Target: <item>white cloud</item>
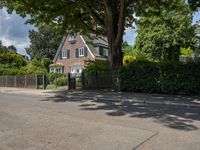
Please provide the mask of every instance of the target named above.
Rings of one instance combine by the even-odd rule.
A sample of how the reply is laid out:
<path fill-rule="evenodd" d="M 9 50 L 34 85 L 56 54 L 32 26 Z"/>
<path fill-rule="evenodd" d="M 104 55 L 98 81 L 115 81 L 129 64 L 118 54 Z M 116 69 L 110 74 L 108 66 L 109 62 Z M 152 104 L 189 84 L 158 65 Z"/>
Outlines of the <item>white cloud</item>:
<path fill-rule="evenodd" d="M 17 48 L 18 53 L 25 54 L 26 54 L 26 52 L 24 48 L 28 47 L 30 43 L 28 37 L 28 33 L 29 29 L 33 29 L 34 28 L 33 26 L 24 24 L 26 20 L 26 18 L 23 18 L 18 15 L 14 12 L 12 14 L 8 14 L 5 7 L 4 9 L 0 10 L 0 39 L 2 42 L 2 44 L 6 46 L 13 45 Z"/>

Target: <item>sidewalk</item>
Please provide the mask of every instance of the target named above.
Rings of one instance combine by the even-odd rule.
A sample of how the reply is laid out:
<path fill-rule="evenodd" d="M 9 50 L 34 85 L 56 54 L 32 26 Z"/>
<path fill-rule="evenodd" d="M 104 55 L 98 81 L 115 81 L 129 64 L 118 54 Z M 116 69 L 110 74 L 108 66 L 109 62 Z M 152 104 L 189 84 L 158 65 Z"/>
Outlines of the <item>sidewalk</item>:
<path fill-rule="evenodd" d="M 121 102 L 130 102 L 148 104 L 161 105 L 179 107 L 185 107 L 200 108 L 200 96 L 194 96 L 174 95 L 155 94 L 137 93 L 129 93 L 121 92 L 101 91 L 67 91 L 67 87 L 63 87 L 55 89 L 40 90 L 34 89 L 13 88 L 4 88 L 0 87 L 0 93 L 19 94 L 31 95 L 36 96 L 57 97 L 61 98 L 64 102 L 66 99 L 75 100 L 91 100 L 100 101 Z"/>
<path fill-rule="evenodd" d="M 60 92 L 64 93 L 63 92 L 65 91 L 66 93 L 67 89 L 66 87 L 62 87 L 53 89 L 45 89 L 47 90 L 39 89 L 34 89 L 22 88 L 18 88 L 4 87 L 0 87 L 0 93 L 13 94 L 29 95 L 36 96 L 47 96 L 47 97 L 51 96 L 55 96 Z"/>

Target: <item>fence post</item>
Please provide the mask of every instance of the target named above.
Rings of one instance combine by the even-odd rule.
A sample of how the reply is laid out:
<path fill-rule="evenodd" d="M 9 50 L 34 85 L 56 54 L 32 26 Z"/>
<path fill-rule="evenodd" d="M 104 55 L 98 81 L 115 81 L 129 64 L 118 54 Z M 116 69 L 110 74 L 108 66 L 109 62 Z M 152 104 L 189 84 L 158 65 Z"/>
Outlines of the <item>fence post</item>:
<path fill-rule="evenodd" d="M 7 79 L 8 81 L 7 76 L 8 75 L 5 76 L 6 80 L 6 88 L 8 84 L 8 83 Z"/>
<path fill-rule="evenodd" d="M 26 89 L 27 85 L 27 78 L 25 74 L 24 79 L 24 86 Z"/>
<path fill-rule="evenodd" d="M 15 82 L 17 82 L 16 78 L 16 74 L 14 77 L 14 86 L 15 88 L 17 83 Z"/>
<path fill-rule="evenodd" d="M 35 75 L 36 83 L 36 89 L 38 89 L 38 77 L 39 76 Z"/>
<path fill-rule="evenodd" d="M 43 73 L 42 77 L 43 81 L 43 90 L 46 89 L 45 79 L 45 75 Z"/>

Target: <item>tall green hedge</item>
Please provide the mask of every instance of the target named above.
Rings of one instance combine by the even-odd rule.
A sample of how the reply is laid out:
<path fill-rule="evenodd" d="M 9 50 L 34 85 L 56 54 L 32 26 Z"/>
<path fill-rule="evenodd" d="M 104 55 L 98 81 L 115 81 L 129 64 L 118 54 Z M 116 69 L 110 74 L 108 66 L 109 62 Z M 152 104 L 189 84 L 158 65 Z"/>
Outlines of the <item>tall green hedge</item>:
<path fill-rule="evenodd" d="M 121 91 L 136 92 L 160 93 L 179 94 L 200 94 L 200 63 L 196 63 L 192 62 L 186 64 L 178 63 L 166 63 L 146 62 L 136 62 L 129 64 L 130 65 L 123 66 L 119 72 L 119 83 Z"/>

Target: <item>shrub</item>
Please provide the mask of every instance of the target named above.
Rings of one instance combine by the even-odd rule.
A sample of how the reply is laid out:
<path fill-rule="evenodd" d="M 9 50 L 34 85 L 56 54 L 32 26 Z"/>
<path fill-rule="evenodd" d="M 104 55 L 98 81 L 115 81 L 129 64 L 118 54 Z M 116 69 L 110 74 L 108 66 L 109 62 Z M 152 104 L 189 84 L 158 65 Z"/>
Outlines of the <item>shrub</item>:
<path fill-rule="evenodd" d="M 152 93 L 153 92 L 160 93 L 181 94 L 199 94 L 200 92 L 200 65 L 199 63 L 195 63 L 193 62 L 185 64 L 179 63 L 166 63 L 146 62 L 135 62 L 128 65 L 124 66 L 123 66 L 119 72 L 119 80 L 120 88 L 122 91 L 137 92 L 148 92 Z"/>
<path fill-rule="evenodd" d="M 136 57 L 131 55 L 125 55 L 123 58 L 123 65 L 126 65 L 135 61 L 136 59 Z"/>
<path fill-rule="evenodd" d="M 56 86 L 63 86 L 67 85 L 67 77 L 58 77 L 60 78 L 56 78 L 53 82 Z"/>
<path fill-rule="evenodd" d="M 88 74 L 95 74 L 97 72 L 107 72 L 111 70 L 111 69 L 110 65 L 108 61 L 87 61 L 86 63 L 85 72 Z"/>
<path fill-rule="evenodd" d="M 21 74 L 47 74 L 47 70 L 42 66 L 44 65 L 42 65 L 40 60 L 36 60 L 34 59 L 32 60 L 25 66 L 20 69 Z"/>
<path fill-rule="evenodd" d="M 63 73 L 56 72 L 56 73 L 51 72 L 51 73 L 48 74 L 48 81 L 49 79 L 50 83 L 53 83 L 56 78 L 65 77 L 67 76 Z"/>

